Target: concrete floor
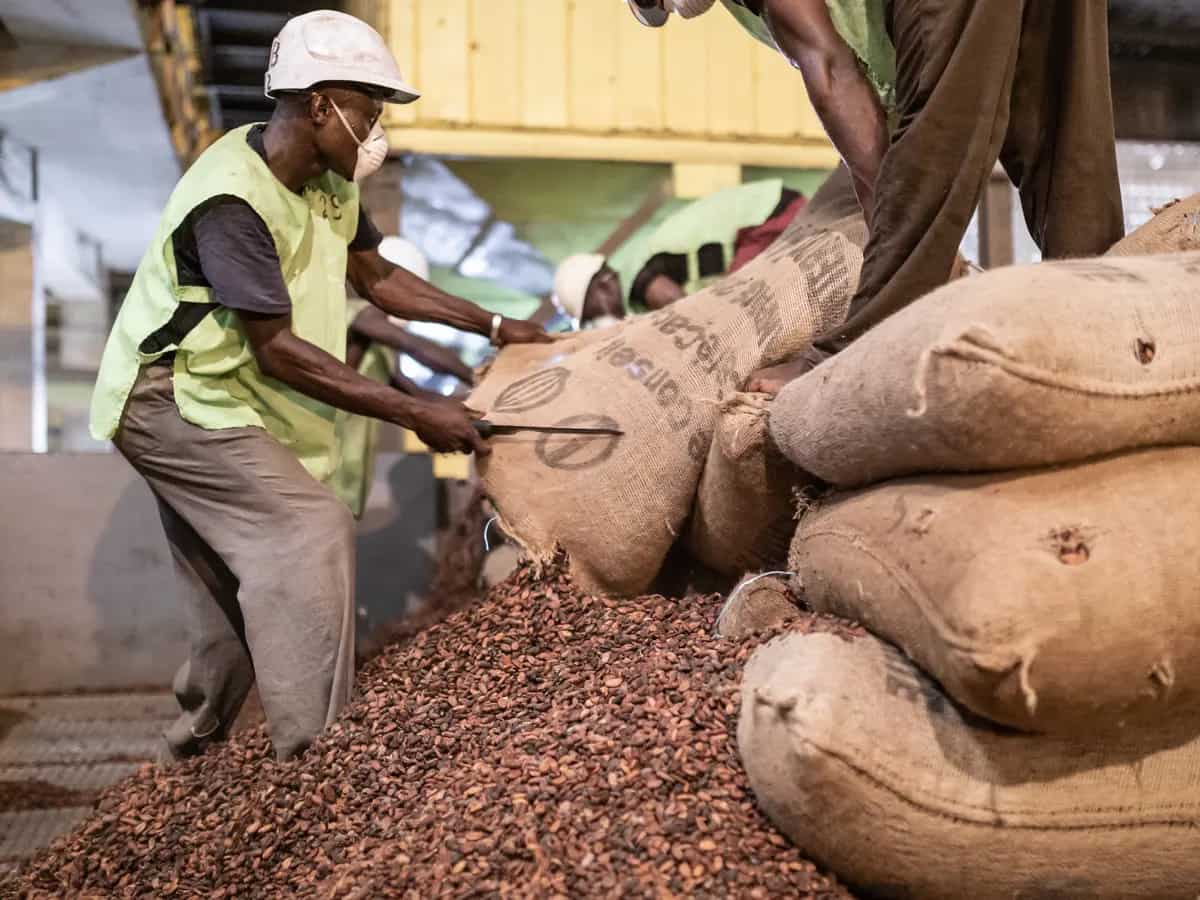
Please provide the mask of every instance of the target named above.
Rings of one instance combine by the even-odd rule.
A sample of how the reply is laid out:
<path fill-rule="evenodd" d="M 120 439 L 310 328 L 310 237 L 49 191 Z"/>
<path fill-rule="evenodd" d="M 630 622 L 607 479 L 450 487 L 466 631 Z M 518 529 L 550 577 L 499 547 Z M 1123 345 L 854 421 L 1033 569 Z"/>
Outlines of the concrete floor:
<path fill-rule="evenodd" d="M 75 791 L 95 792 L 120 780 L 156 756 L 161 732 L 175 716 L 177 707 L 170 693 L 126 693 L 60 696 L 0 698 L 0 786 L 38 781 Z M 0 883 L 25 859 L 83 821 L 93 809 L 85 793 L 84 802 L 52 808 L 4 809 L 0 794 Z"/>

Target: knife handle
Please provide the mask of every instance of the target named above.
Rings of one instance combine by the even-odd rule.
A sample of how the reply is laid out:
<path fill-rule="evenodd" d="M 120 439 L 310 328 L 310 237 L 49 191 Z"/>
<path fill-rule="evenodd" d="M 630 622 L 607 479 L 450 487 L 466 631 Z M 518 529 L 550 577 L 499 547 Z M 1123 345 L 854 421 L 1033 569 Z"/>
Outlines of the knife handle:
<path fill-rule="evenodd" d="M 493 436 L 494 432 L 493 424 L 489 421 L 485 419 L 475 419 L 472 424 L 476 431 L 483 440 L 488 440 Z"/>

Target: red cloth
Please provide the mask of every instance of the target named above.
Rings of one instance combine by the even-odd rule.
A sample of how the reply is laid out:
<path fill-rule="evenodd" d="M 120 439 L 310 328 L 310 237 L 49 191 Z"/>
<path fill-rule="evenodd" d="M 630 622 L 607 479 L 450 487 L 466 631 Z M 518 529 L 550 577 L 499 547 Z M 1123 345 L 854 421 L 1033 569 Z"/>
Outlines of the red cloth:
<path fill-rule="evenodd" d="M 748 226 L 739 230 L 735 239 L 734 259 L 728 272 L 736 272 L 764 251 L 779 237 L 805 206 L 808 200 L 801 195 L 796 198 L 778 214 L 758 226 Z"/>

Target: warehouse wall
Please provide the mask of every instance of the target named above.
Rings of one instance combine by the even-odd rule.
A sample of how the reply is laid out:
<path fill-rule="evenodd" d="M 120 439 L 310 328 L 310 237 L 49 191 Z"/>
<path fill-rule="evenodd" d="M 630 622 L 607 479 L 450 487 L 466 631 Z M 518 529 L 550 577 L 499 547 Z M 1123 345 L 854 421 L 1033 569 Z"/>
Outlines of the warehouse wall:
<path fill-rule="evenodd" d="M 0 520 L 0 694 L 119 689 L 168 684 L 185 651 L 185 632 L 167 549 L 151 494 L 129 465 L 117 454 L 12 454 L 0 454 L 0 497 L 5 498 Z M 381 457 L 370 507 L 359 529 L 358 617 L 360 637 L 404 612 L 422 591 L 429 575 L 428 538 L 434 527 L 434 487 L 429 456 L 401 457 L 395 454 Z"/>
<path fill-rule="evenodd" d="M 837 162 L 799 78 L 778 54 L 755 42 L 724 10 L 661 30 L 640 27 L 619 0 L 352 0 L 347 9 L 373 21 L 388 40 L 404 72 L 423 93 L 422 101 L 406 106 L 389 106 L 384 118 L 395 150 L 483 156 L 598 159 L 806 166 L 828 166 Z"/>

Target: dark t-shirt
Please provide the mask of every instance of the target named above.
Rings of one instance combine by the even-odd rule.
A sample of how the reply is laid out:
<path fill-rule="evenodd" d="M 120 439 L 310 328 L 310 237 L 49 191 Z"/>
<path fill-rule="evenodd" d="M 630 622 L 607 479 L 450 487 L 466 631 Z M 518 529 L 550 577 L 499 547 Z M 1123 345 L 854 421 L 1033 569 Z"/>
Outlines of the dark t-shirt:
<path fill-rule="evenodd" d="M 282 315 L 290 312 L 291 304 L 274 241 L 265 223 L 247 202 L 234 196 L 224 195 L 210 199 L 193 210 L 172 236 L 179 284 L 212 288 L 214 301 L 229 308 L 257 313 Z M 349 247 L 352 252 L 376 249 L 383 238 L 360 203 L 357 232 Z M 247 133 L 247 143 L 265 160 L 264 125 L 256 125 Z"/>

